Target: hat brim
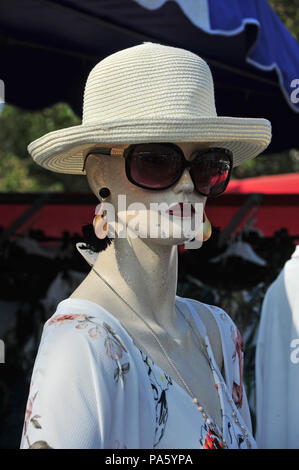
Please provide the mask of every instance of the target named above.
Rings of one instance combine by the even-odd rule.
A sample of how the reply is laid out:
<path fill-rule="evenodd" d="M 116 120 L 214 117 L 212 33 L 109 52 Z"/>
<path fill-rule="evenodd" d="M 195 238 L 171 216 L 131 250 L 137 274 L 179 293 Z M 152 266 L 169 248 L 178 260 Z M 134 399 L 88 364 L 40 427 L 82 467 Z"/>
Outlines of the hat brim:
<path fill-rule="evenodd" d="M 91 148 L 102 144 L 128 145 L 126 144 L 157 142 L 199 142 L 227 148 L 233 152 L 233 167 L 237 166 L 250 159 L 254 158 L 265 150 L 271 141 L 271 125 L 268 120 L 259 118 L 242 118 L 219 116 L 195 119 L 177 118 L 141 118 L 134 120 L 107 121 L 103 123 L 83 124 L 51 132 L 35 140 L 28 145 L 28 151 L 36 163 L 53 172 L 84 175 L 86 171 L 82 171 L 85 156 Z"/>

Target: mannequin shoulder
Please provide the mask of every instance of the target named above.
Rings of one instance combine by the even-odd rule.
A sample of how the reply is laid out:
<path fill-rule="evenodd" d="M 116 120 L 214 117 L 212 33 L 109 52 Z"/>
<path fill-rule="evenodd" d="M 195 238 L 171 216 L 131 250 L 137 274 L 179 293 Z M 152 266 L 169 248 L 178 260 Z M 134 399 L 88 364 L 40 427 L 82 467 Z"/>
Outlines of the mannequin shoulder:
<path fill-rule="evenodd" d="M 129 338 L 126 332 L 117 319 L 110 314 L 106 309 L 92 301 L 84 299 L 69 298 L 59 303 L 56 312 L 45 322 L 43 330 L 43 337 L 46 335 L 54 339 L 62 337 L 72 339 L 76 341 L 80 338 L 84 339 L 89 348 L 91 344 L 99 348 L 102 343 L 107 350 L 107 344 L 113 342 L 120 344 L 120 347 L 126 349 L 123 343 L 125 341 L 129 343 Z"/>

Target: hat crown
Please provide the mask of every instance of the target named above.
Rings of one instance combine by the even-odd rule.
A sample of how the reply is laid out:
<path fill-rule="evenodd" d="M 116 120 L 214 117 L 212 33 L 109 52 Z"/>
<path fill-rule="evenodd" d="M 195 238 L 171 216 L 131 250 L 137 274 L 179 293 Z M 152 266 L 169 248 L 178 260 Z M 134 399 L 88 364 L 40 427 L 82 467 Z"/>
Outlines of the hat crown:
<path fill-rule="evenodd" d="M 217 116 L 215 105 L 214 90 L 212 75 L 209 67 L 205 61 L 195 54 L 186 50 L 153 43 L 143 43 L 143 44 L 119 51 L 107 57 L 98 63 L 91 71 L 86 82 L 84 94 L 82 124 L 93 124 L 126 119 L 147 118 L 150 122 L 150 118 L 187 118 L 212 117 Z"/>

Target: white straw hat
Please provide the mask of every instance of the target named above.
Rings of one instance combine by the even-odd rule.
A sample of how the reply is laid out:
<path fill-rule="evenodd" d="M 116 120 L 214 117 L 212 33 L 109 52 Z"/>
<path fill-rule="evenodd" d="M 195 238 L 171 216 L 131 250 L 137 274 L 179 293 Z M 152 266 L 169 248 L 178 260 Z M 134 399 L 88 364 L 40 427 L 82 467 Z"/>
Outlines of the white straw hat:
<path fill-rule="evenodd" d="M 29 144 L 28 150 L 36 163 L 51 171 L 74 174 L 86 174 L 82 170 L 85 156 L 92 147 L 103 144 L 121 144 L 126 145 L 136 143 L 161 142 L 205 142 L 210 146 L 225 147 L 233 152 L 235 166 L 255 157 L 267 147 L 271 139 L 271 125 L 268 120 L 257 118 L 245 118 L 217 116 L 215 105 L 213 80 L 210 69 L 206 62 L 194 53 L 183 49 L 148 42 L 114 53 L 101 61 L 91 70 L 85 86 L 82 124 L 48 133 Z"/>

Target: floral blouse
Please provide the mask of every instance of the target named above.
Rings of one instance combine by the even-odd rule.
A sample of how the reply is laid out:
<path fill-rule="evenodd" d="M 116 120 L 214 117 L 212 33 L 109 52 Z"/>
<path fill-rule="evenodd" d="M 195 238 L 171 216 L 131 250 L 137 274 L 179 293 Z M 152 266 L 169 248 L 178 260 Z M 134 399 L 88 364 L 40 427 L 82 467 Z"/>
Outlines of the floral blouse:
<path fill-rule="evenodd" d="M 67 299 L 60 302 L 54 315 L 45 323 L 39 348 L 33 370 L 22 435 L 21 448 L 108 449 L 114 448 L 121 449 L 186 449 L 257 448 L 251 433 L 251 422 L 245 390 L 242 382 L 243 360 L 242 338 L 234 323 L 226 313 L 218 307 L 205 305 L 216 320 L 221 336 L 224 360 L 225 380 L 221 375 L 212 352 L 205 328 L 194 307 L 196 301 L 178 297 L 187 304 L 201 335 L 205 337 L 221 405 L 222 417 L 222 431 L 216 425 L 203 417 L 187 392 L 160 369 L 151 359 L 138 349 L 119 321 L 106 310 L 94 302 L 81 299 Z"/>

